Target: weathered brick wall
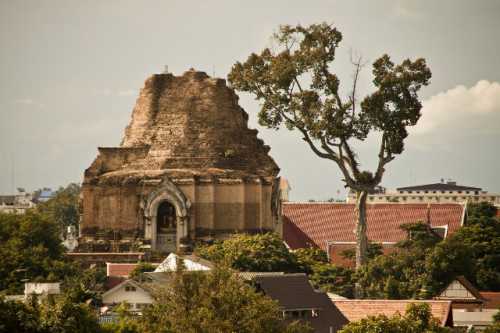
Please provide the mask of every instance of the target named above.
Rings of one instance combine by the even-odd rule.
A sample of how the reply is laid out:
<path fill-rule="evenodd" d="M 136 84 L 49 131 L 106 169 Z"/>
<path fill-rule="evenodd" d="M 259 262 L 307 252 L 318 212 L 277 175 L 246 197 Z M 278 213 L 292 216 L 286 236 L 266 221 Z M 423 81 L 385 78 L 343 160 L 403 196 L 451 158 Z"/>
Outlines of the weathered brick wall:
<path fill-rule="evenodd" d="M 178 77 L 168 74 L 158 74 L 147 79 L 137 101 L 120 147 L 100 147 L 98 156 L 86 171 L 82 188 L 83 206 L 81 229 L 84 236 L 103 235 L 102 230 L 110 230 L 124 237 L 142 237 L 144 230 L 143 208 L 144 200 L 166 176 L 184 193 L 192 204 L 189 213 L 189 234 L 203 236 L 238 231 L 272 230 L 276 226 L 277 217 L 272 205 L 274 180 L 280 169 L 268 154 L 269 148 L 257 136 L 257 130 L 247 128 L 248 115 L 238 105 L 238 96 L 220 79 L 211 79 L 203 72 L 189 71 Z"/>

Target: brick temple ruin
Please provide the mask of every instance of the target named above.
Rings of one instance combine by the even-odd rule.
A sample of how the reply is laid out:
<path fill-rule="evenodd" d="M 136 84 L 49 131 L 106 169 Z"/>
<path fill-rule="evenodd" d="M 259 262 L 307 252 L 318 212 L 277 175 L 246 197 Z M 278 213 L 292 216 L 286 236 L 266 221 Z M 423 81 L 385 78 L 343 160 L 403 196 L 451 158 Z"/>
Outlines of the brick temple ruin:
<path fill-rule="evenodd" d="M 279 224 L 279 167 L 268 154 L 270 149 L 257 135 L 257 130 L 247 128 L 248 115 L 238 104 L 238 97 L 223 79 L 211 78 L 204 73 L 191 70 L 178 77 L 168 73 L 154 75 L 147 79 L 141 91 L 132 114 L 132 118 L 119 147 L 99 147 L 97 157 L 85 172 L 82 187 L 82 214 L 80 231 L 80 251 L 88 251 L 89 244 L 101 244 L 100 251 L 127 251 L 136 246 L 162 252 L 177 251 L 179 247 L 197 240 L 223 238 L 234 232 L 258 232 L 276 230 Z"/>

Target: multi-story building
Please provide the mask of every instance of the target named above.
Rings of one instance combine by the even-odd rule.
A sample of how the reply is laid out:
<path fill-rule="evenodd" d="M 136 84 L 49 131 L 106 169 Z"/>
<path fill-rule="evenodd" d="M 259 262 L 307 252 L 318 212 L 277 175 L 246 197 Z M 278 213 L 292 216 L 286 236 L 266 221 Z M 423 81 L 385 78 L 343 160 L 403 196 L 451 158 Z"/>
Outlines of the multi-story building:
<path fill-rule="evenodd" d="M 18 193 L 14 195 L 0 195 L 0 212 L 3 213 L 23 214 L 27 211 L 25 210 L 35 207 L 36 204 L 33 202 L 33 198 L 32 194 L 24 191 L 24 189 L 18 189 Z"/>
<path fill-rule="evenodd" d="M 389 190 L 380 186 L 374 193 L 368 195 L 368 203 L 375 203 L 397 202 L 406 203 L 459 203 L 468 202 L 472 203 L 485 202 L 489 202 L 500 207 L 500 194 L 489 193 L 481 188 L 459 185 L 454 181 L 449 180 L 447 181 L 442 180 L 438 183 L 396 188 L 395 190 Z M 347 203 L 354 203 L 356 199 L 354 192 L 349 192 L 347 199 Z"/>

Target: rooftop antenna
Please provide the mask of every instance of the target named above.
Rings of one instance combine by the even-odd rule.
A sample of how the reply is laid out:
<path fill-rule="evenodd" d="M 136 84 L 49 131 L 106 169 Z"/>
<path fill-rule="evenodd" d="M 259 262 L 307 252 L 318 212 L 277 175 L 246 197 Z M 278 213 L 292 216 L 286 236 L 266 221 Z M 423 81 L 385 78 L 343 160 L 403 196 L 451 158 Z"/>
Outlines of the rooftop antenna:
<path fill-rule="evenodd" d="M 169 73 L 168 66 L 169 65 L 165 65 L 164 68 L 164 74 L 165 74 Z"/>

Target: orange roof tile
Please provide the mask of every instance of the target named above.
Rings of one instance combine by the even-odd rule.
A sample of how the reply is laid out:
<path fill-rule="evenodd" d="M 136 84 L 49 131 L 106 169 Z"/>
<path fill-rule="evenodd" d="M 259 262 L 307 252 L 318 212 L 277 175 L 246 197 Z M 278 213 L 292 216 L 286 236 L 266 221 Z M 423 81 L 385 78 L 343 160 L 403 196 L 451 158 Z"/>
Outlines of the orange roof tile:
<path fill-rule="evenodd" d="M 286 242 L 292 249 L 310 246 L 316 246 L 326 250 L 326 242 L 355 242 L 355 219 L 354 204 L 336 203 L 283 203 L 283 236 Z M 397 242 L 405 239 L 405 232 L 399 228 L 403 224 L 430 220 L 430 224 L 435 227 L 442 226 L 447 226 L 449 235 L 459 229 L 462 223 L 465 207 L 460 204 L 415 204 L 393 203 L 385 203 L 381 204 L 367 204 L 367 220 L 368 238 L 375 242 Z"/>
<path fill-rule="evenodd" d="M 421 300 L 333 300 L 333 302 L 342 313 L 350 322 L 360 320 L 369 316 L 385 315 L 389 317 L 397 313 L 404 315 L 406 311 L 407 306 L 412 303 L 426 303 L 430 305 L 432 315 L 439 321 L 442 326 L 447 326 L 452 324 L 451 301 Z"/>
<path fill-rule="evenodd" d="M 128 277 L 130 273 L 134 270 L 137 265 L 137 264 L 116 263 L 107 263 L 107 276 L 124 277 Z"/>
<path fill-rule="evenodd" d="M 485 301 L 484 306 L 484 308 L 491 309 L 500 309 L 500 292 L 495 292 L 481 291 L 480 293 L 482 297 Z"/>

